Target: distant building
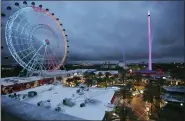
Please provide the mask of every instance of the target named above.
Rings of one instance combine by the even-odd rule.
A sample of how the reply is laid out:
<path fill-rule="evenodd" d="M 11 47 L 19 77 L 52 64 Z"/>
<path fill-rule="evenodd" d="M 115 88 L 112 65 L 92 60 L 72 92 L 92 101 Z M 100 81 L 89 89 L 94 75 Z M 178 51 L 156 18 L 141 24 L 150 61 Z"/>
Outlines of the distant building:
<path fill-rule="evenodd" d="M 119 64 L 115 64 L 108 62 L 106 62 L 102 64 L 101 67 L 101 68 L 110 69 L 115 69 L 118 65 Z"/>
<path fill-rule="evenodd" d="M 108 72 L 113 75 L 116 74 L 118 74 L 118 71 L 116 70 L 110 70 L 112 71 L 108 70 L 110 71 L 96 71 L 95 74 L 98 75 L 100 73 L 104 74 L 103 75 L 107 72 Z"/>
<path fill-rule="evenodd" d="M 118 66 L 124 68 L 124 69 L 128 69 L 128 65 L 127 67 L 126 62 L 120 61 L 118 64 Z"/>

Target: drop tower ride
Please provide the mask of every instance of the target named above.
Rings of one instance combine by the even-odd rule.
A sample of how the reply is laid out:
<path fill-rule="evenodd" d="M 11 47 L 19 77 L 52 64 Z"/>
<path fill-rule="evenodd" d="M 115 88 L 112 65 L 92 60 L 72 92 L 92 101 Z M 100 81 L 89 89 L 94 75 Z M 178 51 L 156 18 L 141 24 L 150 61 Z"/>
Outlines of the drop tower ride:
<path fill-rule="evenodd" d="M 148 40 L 149 54 L 148 65 L 148 69 L 151 70 L 152 70 L 152 54 L 151 56 L 152 51 L 152 47 L 151 36 L 151 27 L 150 23 L 151 25 L 150 20 L 150 11 L 148 11 Z"/>

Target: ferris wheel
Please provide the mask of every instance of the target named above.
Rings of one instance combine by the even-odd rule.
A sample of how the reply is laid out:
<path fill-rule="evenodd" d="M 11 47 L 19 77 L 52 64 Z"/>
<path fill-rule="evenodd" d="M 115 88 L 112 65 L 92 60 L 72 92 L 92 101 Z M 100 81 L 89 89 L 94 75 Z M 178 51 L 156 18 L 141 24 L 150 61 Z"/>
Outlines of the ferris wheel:
<path fill-rule="evenodd" d="M 18 9 L 13 14 L 7 17 L 6 16 L 5 12 L 0 14 L 2 18 L 7 18 L 6 24 L 5 27 L 5 37 L 7 46 L 11 54 L 16 61 L 25 69 L 29 71 L 44 70 L 48 70 L 50 71 L 58 69 L 62 66 L 64 67 L 65 62 L 68 54 L 69 53 L 68 48 L 69 48 L 68 44 L 67 35 L 64 28 L 63 27 L 62 23 L 59 22 L 59 18 L 56 18 L 54 13 L 50 13 L 48 8 L 44 9 L 42 5 L 40 5 L 36 6 L 35 2 L 27 2 L 25 1 L 21 3 L 20 2 L 16 2 L 12 5 L 13 7 L 9 6 L 5 7 L 7 12 L 13 11 L 13 9 Z"/>

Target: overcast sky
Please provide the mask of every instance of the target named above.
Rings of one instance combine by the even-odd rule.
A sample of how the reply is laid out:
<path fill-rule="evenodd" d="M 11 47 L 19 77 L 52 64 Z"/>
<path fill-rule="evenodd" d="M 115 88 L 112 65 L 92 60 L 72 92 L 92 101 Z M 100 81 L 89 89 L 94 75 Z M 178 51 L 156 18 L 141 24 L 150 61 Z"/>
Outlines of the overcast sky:
<path fill-rule="evenodd" d="M 123 50 L 126 54 L 126 60 L 147 60 L 148 56 L 148 32 L 147 13 L 150 9 L 151 17 L 152 47 L 152 55 L 153 59 L 160 60 L 171 60 L 171 61 L 175 60 L 184 61 L 184 1 L 172 1 L 162 2 L 158 1 L 154 2 L 154 1 L 149 2 L 143 1 L 134 2 L 124 1 L 115 2 L 111 1 L 100 1 L 102 2 L 93 1 L 73 2 L 75 1 L 59 2 L 61 1 L 53 2 L 48 1 L 44 2 L 36 1 L 36 5 L 42 4 L 44 8 L 49 8 L 52 13 L 53 11 L 63 24 L 68 36 L 70 42 L 69 57 L 69 61 L 90 60 L 95 60 L 99 61 L 104 60 L 122 60 L 123 56 Z"/>

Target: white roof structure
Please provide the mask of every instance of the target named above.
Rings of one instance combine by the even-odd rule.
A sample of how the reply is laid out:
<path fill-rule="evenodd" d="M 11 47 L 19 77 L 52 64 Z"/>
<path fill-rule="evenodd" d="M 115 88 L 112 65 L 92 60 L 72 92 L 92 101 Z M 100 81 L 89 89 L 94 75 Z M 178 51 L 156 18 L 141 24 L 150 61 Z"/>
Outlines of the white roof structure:
<path fill-rule="evenodd" d="M 40 107 L 30 104 L 26 103 L 13 99 L 10 98 L 5 96 L 1 96 L 1 109 L 6 110 L 7 116 L 11 119 L 15 119 L 16 121 L 15 117 L 11 117 L 14 116 L 18 117 L 21 121 L 21 119 L 26 120 L 44 120 L 42 121 L 51 120 L 70 120 L 68 121 L 75 120 L 85 120 L 70 115 L 64 114 L 63 113 L 50 110 L 46 110 L 44 107 Z M 12 114 L 12 115 L 10 115 L 7 114 Z"/>
<path fill-rule="evenodd" d="M 44 101 L 49 99 L 51 102 L 51 109 L 45 109 L 48 110 L 53 110 L 58 106 L 56 105 L 60 103 L 66 98 L 71 98 L 76 104 L 76 105 L 72 107 L 64 106 L 63 104 L 62 109 L 63 109 L 65 114 L 67 114 L 84 119 L 89 120 L 102 120 L 105 114 L 105 110 L 109 110 L 114 107 L 106 106 L 110 103 L 116 89 L 114 88 L 106 88 L 108 89 L 102 88 L 89 88 L 89 91 L 84 91 L 84 95 L 80 95 L 76 93 L 76 90 L 80 88 L 77 88 L 63 87 L 60 85 L 55 86 L 52 85 L 45 85 L 31 89 L 25 90 L 17 93 L 20 94 L 24 94 L 28 92 L 29 91 L 36 91 L 39 93 L 38 96 L 24 100 L 22 101 L 28 103 L 35 105 L 40 101 Z M 97 103 L 88 103 L 84 106 L 86 107 L 80 107 L 80 104 L 84 102 L 86 98 L 97 101 L 95 102 Z M 53 86 L 53 88 L 53 90 L 48 91 L 49 88 L 51 88 L 51 86 Z"/>

